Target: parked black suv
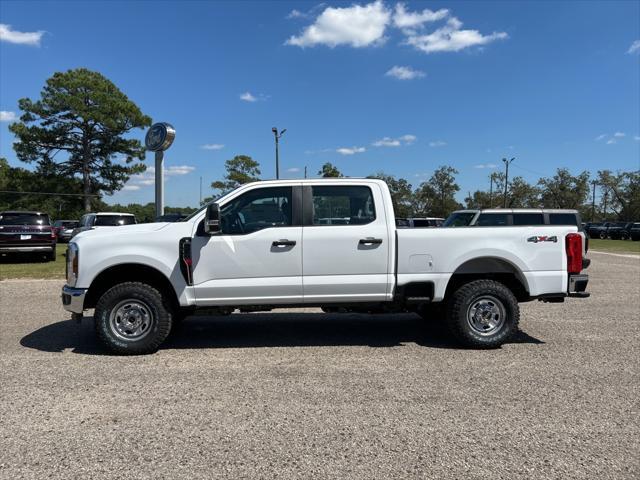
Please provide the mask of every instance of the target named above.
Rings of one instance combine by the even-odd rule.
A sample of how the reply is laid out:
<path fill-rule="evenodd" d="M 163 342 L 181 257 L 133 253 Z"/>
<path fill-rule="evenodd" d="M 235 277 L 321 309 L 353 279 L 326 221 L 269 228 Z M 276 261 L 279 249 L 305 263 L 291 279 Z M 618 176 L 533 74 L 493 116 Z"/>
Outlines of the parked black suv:
<path fill-rule="evenodd" d="M 55 261 L 56 257 L 56 235 L 51 226 L 49 216 L 45 213 L 30 211 L 4 211 L 0 213 L 0 253 L 12 254 L 17 253 L 39 253 L 44 254 L 47 260 Z"/>
<path fill-rule="evenodd" d="M 629 232 L 631 240 L 637 241 L 640 240 L 640 222 L 633 222 L 629 230 Z"/>

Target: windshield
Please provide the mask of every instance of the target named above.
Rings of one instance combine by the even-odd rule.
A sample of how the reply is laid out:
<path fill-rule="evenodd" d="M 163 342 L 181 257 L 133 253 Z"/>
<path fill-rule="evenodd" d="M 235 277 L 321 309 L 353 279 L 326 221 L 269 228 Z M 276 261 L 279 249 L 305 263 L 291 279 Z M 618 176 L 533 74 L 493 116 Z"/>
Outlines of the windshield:
<path fill-rule="evenodd" d="M 44 214 L 18 213 L 4 213 L 0 214 L 0 225 L 22 225 L 45 226 L 51 225 L 50 224 L 48 215 Z"/>
<path fill-rule="evenodd" d="M 445 227 L 460 227 L 469 226 L 472 220 L 475 215 L 475 212 L 454 212 L 445 220 L 442 226 Z"/>
<path fill-rule="evenodd" d="M 128 225 L 135 224 L 135 216 L 108 215 L 96 215 L 94 226 L 115 226 Z"/>

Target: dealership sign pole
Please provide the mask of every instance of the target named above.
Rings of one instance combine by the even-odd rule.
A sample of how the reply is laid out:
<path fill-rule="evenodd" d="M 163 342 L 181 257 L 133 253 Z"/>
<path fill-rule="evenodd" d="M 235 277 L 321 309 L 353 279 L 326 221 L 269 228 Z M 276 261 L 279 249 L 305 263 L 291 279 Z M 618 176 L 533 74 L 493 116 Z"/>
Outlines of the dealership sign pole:
<path fill-rule="evenodd" d="M 175 138 L 175 130 L 170 123 L 162 122 L 151 126 L 146 135 L 145 140 L 146 149 L 155 152 L 155 213 L 156 217 L 164 215 L 164 169 L 163 165 L 164 155 L 164 151 L 170 147 Z"/>

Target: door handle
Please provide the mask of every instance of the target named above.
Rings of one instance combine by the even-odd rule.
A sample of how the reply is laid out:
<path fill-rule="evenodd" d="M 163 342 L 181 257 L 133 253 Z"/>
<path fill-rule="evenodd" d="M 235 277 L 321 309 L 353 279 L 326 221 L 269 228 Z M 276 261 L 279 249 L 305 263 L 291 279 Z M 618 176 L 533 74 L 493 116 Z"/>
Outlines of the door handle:
<path fill-rule="evenodd" d="M 370 238 L 361 239 L 359 240 L 359 244 L 364 245 L 383 244 L 383 240 L 378 238 L 374 238 L 368 237 Z"/>
<path fill-rule="evenodd" d="M 294 246 L 296 245 L 296 241 L 286 240 L 287 239 L 283 239 L 281 240 L 273 241 L 272 244 L 273 247 L 287 247 Z"/>

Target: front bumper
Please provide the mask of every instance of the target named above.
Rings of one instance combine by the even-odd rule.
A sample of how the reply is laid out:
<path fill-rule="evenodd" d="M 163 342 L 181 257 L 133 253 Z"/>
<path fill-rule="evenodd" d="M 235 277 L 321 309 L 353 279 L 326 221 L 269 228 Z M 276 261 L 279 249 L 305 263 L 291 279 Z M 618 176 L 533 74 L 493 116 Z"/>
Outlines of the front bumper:
<path fill-rule="evenodd" d="M 77 314 L 82 314 L 84 310 L 84 302 L 86 294 L 88 289 L 75 288 L 65 285 L 62 289 L 62 299 L 63 307 L 68 311 Z"/>

